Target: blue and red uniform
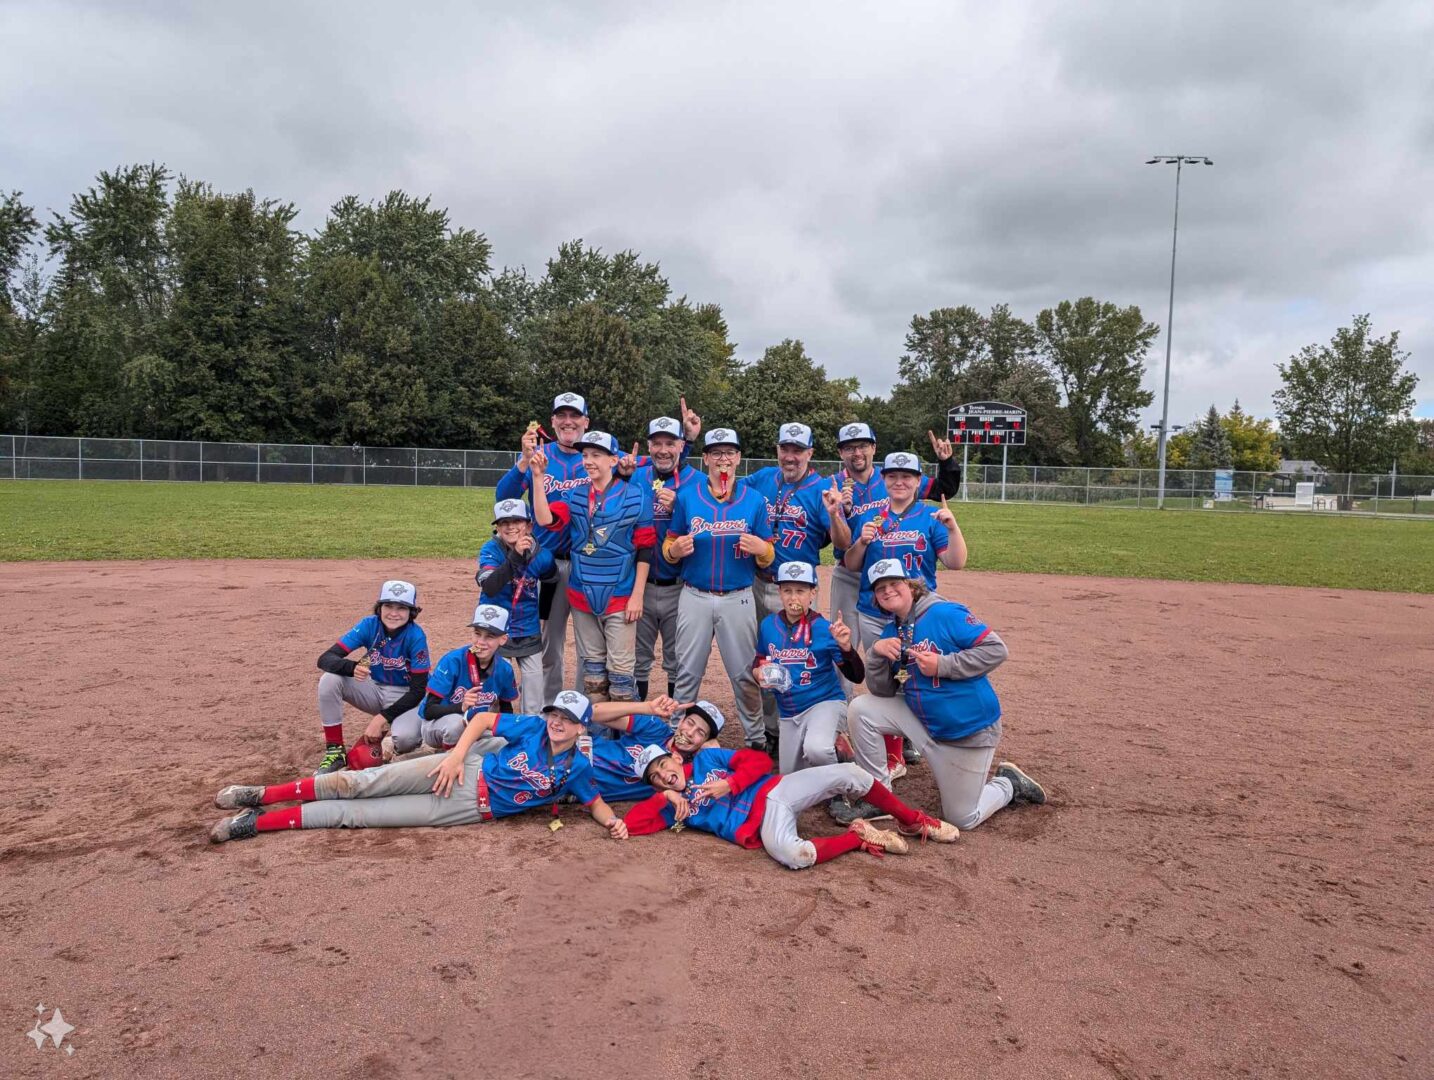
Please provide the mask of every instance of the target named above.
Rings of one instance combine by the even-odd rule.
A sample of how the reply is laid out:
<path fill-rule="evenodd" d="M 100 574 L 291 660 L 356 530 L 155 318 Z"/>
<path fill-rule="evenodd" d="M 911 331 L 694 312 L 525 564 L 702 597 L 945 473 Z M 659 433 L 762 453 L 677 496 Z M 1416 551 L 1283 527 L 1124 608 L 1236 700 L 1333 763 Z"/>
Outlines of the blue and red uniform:
<path fill-rule="evenodd" d="M 766 754 L 750 749 L 736 750 L 714 748 L 699 750 L 684 768 L 688 778 L 687 792 L 691 810 L 683 825 L 709 832 L 747 849 L 762 847 L 760 833 L 768 793 L 782 778 L 772 771 L 772 760 Z M 624 820 L 631 835 L 649 835 L 675 824 L 675 812 L 665 792 L 658 792 L 629 811 Z M 732 792 L 719 799 L 689 797 L 695 786 L 721 778 L 728 781 Z"/>
<path fill-rule="evenodd" d="M 690 466 L 680 463 L 678 467 L 664 479 L 664 487 L 679 493 L 684 485 L 701 484 L 706 482 L 704 474 Z M 653 505 L 653 520 L 656 552 L 660 550 L 669 530 L 675 505 L 671 508 L 664 508 L 654 496 Z M 654 557 L 649 573 L 649 583 L 670 584 L 677 580 L 678 569 L 659 556 Z M 635 485 L 651 490 L 653 482 L 659 478 L 652 464 L 642 464 L 634 471 L 631 482 Z"/>
<path fill-rule="evenodd" d="M 567 599 L 575 610 L 601 615 L 623 611 L 635 587 L 635 574 L 639 551 L 651 551 L 655 543 L 652 489 L 614 477 L 606 491 L 600 494 L 588 483 L 565 494 L 562 499 L 549 505 L 554 519 L 544 532 L 561 531 L 569 536 L 572 562 Z"/>
<path fill-rule="evenodd" d="M 479 786 L 480 801 L 486 789 L 491 817 L 500 818 L 554 803 L 566 795 L 572 794 L 584 806 L 589 806 L 600 796 L 594 780 L 592 765 L 575 747 L 555 756 L 548 738 L 546 720 L 537 715 L 503 714 L 494 724 L 492 734 L 508 740 L 504 747 L 482 757 L 482 782 Z"/>
<path fill-rule="evenodd" d="M 370 615 L 362 619 L 336 642 L 347 654 L 363 646 L 369 650 L 371 679 L 376 684 L 403 687 L 410 686 L 410 674 L 427 674 L 431 668 L 427 639 L 423 630 L 411 619 L 394 635 L 390 636 L 378 616 Z"/>
<path fill-rule="evenodd" d="M 555 441 L 541 446 L 548 462 L 544 476 L 545 492 L 551 506 L 556 506 L 567 492 L 588 484 L 588 476 L 584 468 L 580 449 L 568 450 Z M 519 469 L 516 464 L 498 481 L 495 490 L 495 501 L 511 498 L 528 498 L 531 507 L 531 472 Z M 556 558 L 567 559 L 570 555 L 569 537 L 567 533 L 539 529 L 535 531 L 540 543 Z"/>
<path fill-rule="evenodd" d="M 780 664 L 791 676 L 791 688 L 785 691 L 773 691 L 781 717 L 796 717 L 821 701 L 844 701 L 844 695 L 836 668 L 842 661 L 842 652 L 832 635 L 829 620 L 814 612 L 795 625 L 789 623 L 784 613 L 778 611 L 764 619 L 759 628 L 756 661 Z"/>
<path fill-rule="evenodd" d="M 811 471 L 794 485 L 784 482 L 780 467 L 769 466 L 746 477 L 743 483 L 761 493 L 768 503 L 772 537 L 776 551 L 775 559 L 769 570 L 761 573 L 768 578 L 786 562 L 800 561 L 819 566 L 821 549 L 830 543 L 830 515 L 823 501 L 822 492 L 830 486 L 829 480 Z"/>
<path fill-rule="evenodd" d="M 637 778 L 634 771 L 638 758 L 648 745 L 670 746 L 671 728 L 663 718 L 647 714 L 636 714 L 627 718 L 627 727 L 620 732 L 602 725 L 594 725 L 612 737 L 594 738 L 592 750 L 592 762 L 597 788 L 606 802 L 631 801 L 646 798 L 653 793 L 652 787 Z"/>
<path fill-rule="evenodd" d="M 935 520 L 939 508 L 918 499 L 901 514 L 896 514 L 887 506 L 869 510 L 853 523 L 853 535 L 858 537 L 868 520 L 878 520 L 881 530 L 866 549 L 860 576 L 860 589 L 857 607 L 861 613 L 878 620 L 886 620 L 890 617 L 876 605 L 872 586 L 867 577 L 867 570 L 875 563 L 883 559 L 900 559 L 908 578 L 920 578 L 932 592 L 936 587 L 936 574 L 939 557 L 949 546 L 949 534 L 945 526 Z"/>
<path fill-rule="evenodd" d="M 480 582 L 507 563 L 513 563 L 513 576 L 497 593 L 486 597 L 509 614 L 508 635 L 513 639 L 536 636 L 540 633 L 539 598 L 540 578 L 555 572 L 556 566 L 553 554 L 542 545 L 544 538 L 538 537 L 540 546 L 525 563 L 509 549 L 496 536 L 484 544 L 478 555 L 478 578 Z"/>
<path fill-rule="evenodd" d="M 859 527 L 856 523 L 868 514 L 886 509 L 889 505 L 889 497 L 881 471 L 873 468 L 869 481 L 863 483 L 852 478 L 852 509 L 846 516 L 852 527 L 854 537 L 859 534 Z M 918 482 L 916 501 L 931 498 L 936 489 L 935 480 L 923 474 Z M 840 565 L 846 549 L 834 550 L 834 557 Z M 849 476 L 843 468 L 836 476 L 844 483 Z"/>
<path fill-rule="evenodd" d="M 512 666 L 508 660 L 494 655 L 489 672 L 484 677 L 478 666 L 477 658 L 467 646 L 450 651 L 442 657 L 429 679 L 425 697 L 418 709 L 420 718 L 427 719 L 429 703 L 459 705 L 470 688 L 479 687 L 480 693 L 476 706 L 479 712 L 496 712 L 500 710 L 500 702 L 512 703 L 518 701 L 519 694 Z"/>
<path fill-rule="evenodd" d="M 749 533 L 766 540 L 773 539 L 767 502 L 757 490 L 745 485 L 738 485 L 730 498 L 724 502 L 715 499 L 704 476 L 699 483 L 685 484 L 678 490 L 668 535 L 691 535 L 694 542 L 694 551 L 679 561 L 679 573 L 685 584 L 704 591 L 723 593 L 750 587 L 755 579 L 756 561 L 739 548 L 741 534 Z"/>
<path fill-rule="evenodd" d="M 955 680 L 923 675 L 914 659 L 915 653 L 926 652 L 948 655 L 974 647 L 988 636 L 989 628 L 960 603 L 945 601 L 931 604 L 908 625 L 899 629 L 894 622 L 886 626 L 880 638 L 906 638 L 906 652 L 913 657 L 905 666 L 909 676 L 902 689 L 905 702 L 934 738 L 947 741 L 962 739 L 995 723 L 1001 716 L 999 701 L 987 675 Z"/>

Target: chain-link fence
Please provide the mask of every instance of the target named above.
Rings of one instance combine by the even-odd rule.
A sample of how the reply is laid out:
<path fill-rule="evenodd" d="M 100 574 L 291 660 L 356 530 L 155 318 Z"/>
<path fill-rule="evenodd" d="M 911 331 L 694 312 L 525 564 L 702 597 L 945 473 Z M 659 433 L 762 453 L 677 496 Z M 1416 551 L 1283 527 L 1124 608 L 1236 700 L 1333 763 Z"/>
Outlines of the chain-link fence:
<path fill-rule="evenodd" d="M 322 484 L 492 487 L 514 462 L 512 450 L 453 450 L 0 435 L 0 479 L 71 479 Z M 1421 475 L 1233 472 L 1227 480 L 1211 470 L 1166 470 L 1166 507 L 1239 511 L 1254 510 L 1407 514 L 1434 517 L 1434 477 Z M 1133 468 L 1104 469 L 972 463 L 961 496 L 967 500 L 1051 503 L 1152 508 L 1157 504 L 1159 471 Z M 742 475 L 774 463 L 772 459 L 748 458 L 742 461 Z M 818 472 L 831 473 L 841 468 L 839 461 L 813 461 Z"/>

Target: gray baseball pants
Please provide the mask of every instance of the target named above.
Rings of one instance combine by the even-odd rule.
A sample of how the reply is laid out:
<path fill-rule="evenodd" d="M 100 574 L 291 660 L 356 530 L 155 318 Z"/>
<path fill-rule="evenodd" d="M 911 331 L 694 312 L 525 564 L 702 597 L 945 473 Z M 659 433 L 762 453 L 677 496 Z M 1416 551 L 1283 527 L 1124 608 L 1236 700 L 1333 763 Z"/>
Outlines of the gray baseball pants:
<path fill-rule="evenodd" d="M 316 801 L 301 806 L 302 828 L 377 828 L 460 825 L 477 823 L 482 819 L 477 807 L 477 779 L 482 766 L 482 753 L 476 745 L 465 754 L 463 781 L 455 784 L 446 798 L 432 792 L 433 780 L 427 775 L 442 759 L 434 757 L 423 757 L 360 771 L 343 771 L 318 777 L 315 782 Z"/>
<path fill-rule="evenodd" d="M 394 721 L 391 730 L 395 752 L 401 755 L 415 750 L 422 744 L 437 749 L 449 749 L 455 745 L 466 726 L 462 713 L 451 713 L 434 719 L 420 718 L 416 709 L 402 715 Z M 476 741 L 475 746 L 483 753 L 490 753 L 506 744 L 506 740 L 496 736 L 486 736 Z"/>
<path fill-rule="evenodd" d="M 656 585 L 649 580 L 644 595 L 644 615 L 637 625 L 635 649 L 635 677 L 638 683 L 648 682 L 654 660 L 654 647 L 660 637 L 662 647 L 662 665 L 669 683 L 675 684 L 677 677 L 677 615 L 679 600 L 683 587 L 680 582 L 674 585 Z"/>
<path fill-rule="evenodd" d="M 758 579 L 754 582 L 753 593 L 756 604 L 756 618 L 758 627 L 769 615 L 783 611 L 778 584 Z M 759 688 L 765 732 L 769 735 L 776 735 L 780 732 L 778 707 L 774 694 Z"/>
<path fill-rule="evenodd" d="M 678 658 L 677 697 L 680 702 L 699 699 L 702 682 L 715 638 L 724 668 L 731 682 L 747 745 L 759 748 L 766 744 L 760 693 L 751 670 L 756 651 L 757 629 L 755 605 L 750 588 L 723 594 L 712 593 L 684 585 L 678 604 Z"/>
<path fill-rule="evenodd" d="M 797 818 L 803 811 L 841 795 L 855 801 L 865 796 L 872 789 L 873 777 L 853 762 L 805 769 L 783 776 L 768 793 L 760 834 L 764 848 L 774 860 L 793 870 L 804 869 L 816 864 L 815 846 L 800 837 L 797 830 Z"/>
<path fill-rule="evenodd" d="M 859 595 L 859 575 L 839 564 L 832 569 L 828 617 L 833 618 L 839 611 L 843 621 L 852 631 L 852 649 L 860 655 L 863 651 L 862 631 L 856 606 Z M 856 686 L 843 676 L 839 676 L 847 702 L 853 698 Z"/>
<path fill-rule="evenodd" d="M 635 655 L 636 624 L 627 622 L 624 611 L 601 615 L 573 610 L 572 617 L 575 640 L 581 660 L 584 693 L 591 697 L 595 693 L 608 693 L 612 700 L 632 700 L 634 696 L 633 679 Z"/>
<path fill-rule="evenodd" d="M 318 685 L 318 704 L 321 723 L 326 727 L 340 725 L 343 721 L 345 703 L 349 703 L 372 718 L 408 692 L 407 687 L 376 683 L 370 679 L 360 679 L 326 672 L 321 675 Z M 418 720 L 416 707 L 397 718 L 392 726 L 395 730 L 401 722 L 411 721 L 416 727 Z"/>
<path fill-rule="evenodd" d="M 550 699 L 545 699 L 545 693 L 543 657 L 541 653 L 534 653 L 528 656 L 508 658 L 518 675 L 520 696 L 518 707 L 522 713 L 532 715 L 540 714 L 543 707 Z"/>
<path fill-rule="evenodd" d="M 571 609 L 567 594 L 571 565 L 568 558 L 560 558 L 555 560 L 559 575 L 553 585 L 556 591 L 553 597 L 548 619 L 543 623 L 542 634 L 543 641 L 542 660 L 544 672 L 544 702 L 552 701 L 565 686 L 565 659 L 564 655 L 568 622 Z M 575 643 L 578 664 L 581 668 L 583 657 L 580 643 Z"/>
<path fill-rule="evenodd" d="M 796 716 L 780 718 L 779 770 L 786 775 L 802 769 L 837 764 L 835 741 L 837 733 L 845 723 L 848 707 L 844 700 L 819 702 Z"/>
<path fill-rule="evenodd" d="M 973 829 L 1012 800 L 1013 790 L 1009 781 L 1001 777 L 987 778 L 1001 731 L 999 722 L 957 742 L 937 741 L 900 697 L 888 698 L 862 694 L 853 700 L 848 709 L 849 729 L 857 764 L 878 780 L 889 785 L 884 734 L 903 734 L 923 755 L 938 785 L 942 806 L 942 818 L 965 830 Z"/>

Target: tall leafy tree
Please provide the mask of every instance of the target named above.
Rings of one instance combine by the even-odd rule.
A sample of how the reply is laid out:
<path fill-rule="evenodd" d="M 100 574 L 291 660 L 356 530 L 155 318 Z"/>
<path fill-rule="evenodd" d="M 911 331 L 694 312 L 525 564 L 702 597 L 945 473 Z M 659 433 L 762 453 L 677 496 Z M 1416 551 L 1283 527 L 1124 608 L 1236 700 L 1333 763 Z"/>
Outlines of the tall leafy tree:
<path fill-rule="evenodd" d="M 606 312 L 596 303 L 587 302 L 559 310 L 541 319 L 532 331 L 536 381 L 543 389 L 545 409 L 537 415 L 545 416 L 555 388 L 579 392 L 591 402 L 591 428 L 608 431 L 622 441 L 645 428 L 647 397 L 643 357 L 626 318 Z"/>
<path fill-rule="evenodd" d="M 767 349 L 758 361 L 741 369 L 732 380 L 731 395 L 718 414 L 708 417 L 709 424 L 721 423 L 736 428 L 744 443 L 748 457 L 770 457 L 774 454 L 779 425 L 796 420 L 812 426 L 818 457 L 836 458 L 836 429 L 856 415 L 854 407 L 858 387 L 856 379 L 828 379 L 824 367 L 812 360 L 800 340 L 788 339 Z"/>
<path fill-rule="evenodd" d="M 0 424 L 7 430 L 15 430 L 17 418 L 23 417 L 24 405 L 28 395 L 33 343 L 21 305 L 20 294 L 23 289 L 21 281 L 27 251 L 38 233 L 39 224 L 31 208 L 23 204 L 21 192 L 15 191 L 0 196 Z"/>
<path fill-rule="evenodd" d="M 1237 398 L 1230 411 L 1220 419 L 1231 445 L 1231 464 L 1235 470 L 1269 472 L 1279 467 L 1278 435 L 1269 419 L 1256 419 L 1242 409 Z"/>
<path fill-rule="evenodd" d="M 1190 467 L 1199 470 L 1232 469 L 1233 451 L 1229 436 L 1216 407 L 1212 404 L 1207 413 L 1193 427 L 1190 460 Z"/>
<path fill-rule="evenodd" d="M 1073 302 L 1067 301 L 1040 312 L 1035 323 L 1041 350 L 1060 382 L 1065 395 L 1071 435 L 1080 464 L 1097 466 L 1119 463 L 1122 442 L 1136 430 L 1138 412 L 1152 402 L 1154 394 L 1141 388 L 1146 353 L 1160 328 L 1144 321 L 1138 306 L 1123 307 L 1086 297 Z"/>
<path fill-rule="evenodd" d="M 1382 338 L 1372 337 L 1369 314 L 1355 316 L 1352 326 L 1337 329 L 1329 345 L 1308 345 L 1278 367 L 1284 386 L 1273 395 L 1282 435 L 1297 458 L 1313 459 L 1332 472 L 1363 472 L 1388 470 L 1397 456 L 1413 448 L 1416 430 L 1410 418 L 1418 377 L 1402 367 L 1409 354 L 1398 349 L 1399 331 Z"/>

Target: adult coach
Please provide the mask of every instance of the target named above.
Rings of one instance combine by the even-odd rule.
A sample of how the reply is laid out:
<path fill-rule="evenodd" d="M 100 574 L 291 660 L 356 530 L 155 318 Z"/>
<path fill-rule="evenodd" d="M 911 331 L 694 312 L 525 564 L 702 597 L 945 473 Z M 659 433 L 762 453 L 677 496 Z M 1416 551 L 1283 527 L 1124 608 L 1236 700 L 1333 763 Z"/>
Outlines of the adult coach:
<path fill-rule="evenodd" d="M 568 588 L 571 549 L 567 532 L 538 532 L 539 542 L 554 556 L 558 572 L 556 580 L 541 586 L 539 599 L 543 646 L 544 700 L 553 701 L 564 685 L 564 649 L 569 617 Z M 582 454 L 578 442 L 589 426 L 587 401 L 577 393 L 565 392 L 555 396 L 551 421 L 557 440 L 545 448 L 547 468 L 543 482 L 549 501 L 554 503 L 565 493 L 586 483 L 587 475 L 582 466 Z M 529 465 L 540 441 L 539 431 L 528 431 L 522 436 L 519 460 L 498 482 L 495 493 L 496 500 L 531 497 L 532 478 Z"/>
<path fill-rule="evenodd" d="M 750 486 L 736 484 L 736 471 L 741 459 L 739 436 L 729 428 L 713 428 L 704 438 L 703 464 L 707 475 L 701 482 L 684 485 L 677 494 L 668 533 L 662 547 L 662 557 L 677 569 L 683 583 L 677 619 L 678 662 L 677 697 L 684 701 L 697 700 L 715 636 L 724 668 L 731 682 L 747 745 L 766 750 L 767 740 L 761 713 L 761 698 L 750 668 L 757 641 L 757 622 L 752 590 L 756 569 L 770 567 L 775 558 L 766 500 Z"/>

